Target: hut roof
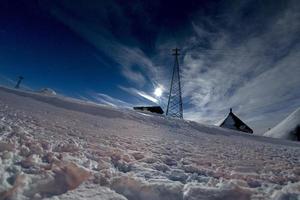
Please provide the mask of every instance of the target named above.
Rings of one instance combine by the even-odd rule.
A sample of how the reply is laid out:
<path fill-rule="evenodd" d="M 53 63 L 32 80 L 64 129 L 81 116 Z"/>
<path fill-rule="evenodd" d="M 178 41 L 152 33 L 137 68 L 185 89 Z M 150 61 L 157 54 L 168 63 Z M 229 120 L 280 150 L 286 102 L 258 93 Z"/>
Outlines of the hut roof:
<path fill-rule="evenodd" d="M 228 115 L 220 125 L 220 127 L 236 130 L 249 133 L 253 133 L 253 130 L 240 119 L 232 112 L 232 109 L 230 109 L 230 111 Z"/>
<path fill-rule="evenodd" d="M 134 110 L 145 111 L 154 113 L 163 114 L 164 112 L 160 106 L 141 106 L 139 107 L 135 107 L 133 108 Z"/>

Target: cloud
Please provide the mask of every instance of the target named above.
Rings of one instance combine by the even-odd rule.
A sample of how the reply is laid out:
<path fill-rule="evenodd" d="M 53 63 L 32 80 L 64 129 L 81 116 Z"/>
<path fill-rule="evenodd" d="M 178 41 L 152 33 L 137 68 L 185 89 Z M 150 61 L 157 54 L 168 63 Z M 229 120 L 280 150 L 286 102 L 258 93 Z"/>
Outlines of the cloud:
<path fill-rule="evenodd" d="M 214 25 L 215 32 L 211 34 L 200 25 L 193 21 L 193 27 L 196 34 L 199 39 L 208 41 L 207 45 L 214 51 L 206 51 L 196 46 L 202 46 L 201 41 L 191 46 L 185 47 L 190 50 L 184 55 L 183 62 L 182 77 L 184 88 L 183 93 L 186 101 L 190 103 L 190 108 L 186 109 L 185 116 L 192 119 L 209 123 L 215 123 L 224 117 L 224 116 L 232 106 L 235 112 L 243 119 L 251 125 L 255 126 L 258 133 L 265 131 L 266 127 L 260 122 L 262 121 L 268 126 L 273 126 L 279 121 L 275 121 L 271 114 L 279 114 L 281 118 L 299 106 L 300 93 L 299 89 L 300 83 L 300 68 L 298 64 L 300 61 L 300 47 L 299 43 L 300 23 L 300 14 L 297 10 L 298 5 L 291 4 L 290 6 L 271 18 L 263 31 L 259 30 L 254 31 L 250 28 L 240 35 L 233 30 L 229 30 L 219 25 Z M 247 25 L 241 23 L 237 17 L 234 23 L 238 27 Z"/>
<path fill-rule="evenodd" d="M 128 93 L 137 97 L 141 97 L 156 104 L 159 103 L 160 100 L 142 91 L 138 90 L 134 88 L 130 88 L 122 86 L 119 86 L 119 88 L 126 92 L 128 92 Z"/>
<path fill-rule="evenodd" d="M 86 21 L 84 17 L 78 17 L 80 14 L 89 16 L 89 13 L 84 12 L 88 9 L 84 7 L 78 10 L 74 9 L 71 5 L 64 5 L 69 7 L 65 8 L 60 5 L 53 4 L 49 9 L 50 13 L 59 20 L 91 44 L 95 46 L 98 50 L 98 51 L 107 56 L 113 61 L 120 67 L 121 74 L 129 80 L 141 87 L 145 85 L 146 81 L 150 81 L 155 78 L 158 72 L 158 68 L 152 63 L 151 59 L 146 56 L 141 49 L 135 46 L 131 46 L 125 45 L 118 41 L 108 29 L 100 26 L 96 26 L 98 23 L 90 23 L 90 21 Z M 69 12 L 70 8 L 76 14 Z M 121 13 L 120 18 L 124 17 Z M 105 19 L 105 16 L 100 16 Z"/>
<path fill-rule="evenodd" d="M 83 98 L 86 99 L 94 101 L 97 103 L 99 103 L 115 107 L 118 107 L 131 108 L 134 106 L 131 104 L 116 98 L 110 96 L 106 94 L 93 92 L 89 94 L 90 98 L 85 98 L 87 97 Z"/>
<path fill-rule="evenodd" d="M 130 80 L 136 83 L 138 83 L 144 85 L 146 83 L 146 79 L 142 73 L 137 71 L 132 70 L 130 67 L 124 67 L 122 70 L 122 74 Z"/>
<path fill-rule="evenodd" d="M 137 92 L 137 94 L 145 98 L 150 101 L 155 102 L 153 103 L 158 103 L 158 100 L 151 96 L 143 92 Z"/>

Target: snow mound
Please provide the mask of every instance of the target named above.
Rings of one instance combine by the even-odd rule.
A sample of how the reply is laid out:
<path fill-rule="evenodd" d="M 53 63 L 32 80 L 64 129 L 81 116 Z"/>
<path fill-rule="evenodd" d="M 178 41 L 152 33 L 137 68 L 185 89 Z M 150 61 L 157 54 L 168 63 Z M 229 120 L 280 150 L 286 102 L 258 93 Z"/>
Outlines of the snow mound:
<path fill-rule="evenodd" d="M 298 108 L 285 119 L 273 128 L 265 133 L 264 136 L 276 138 L 278 138 L 290 140 L 300 141 L 300 108 Z"/>
<path fill-rule="evenodd" d="M 57 95 L 57 94 L 53 89 L 49 88 L 44 88 L 39 91 L 38 92 L 45 95 Z"/>
<path fill-rule="evenodd" d="M 183 185 L 179 182 L 175 182 L 167 180 L 152 180 L 146 181 L 140 178 L 136 178 L 129 176 L 120 176 L 122 177 L 117 177 L 112 180 L 111 187 L 113 189 L 118 193 L 122 194 L 126 197 L 131 200 L 155 200 L 159 199 L 168 200 L 182 200 L 182 189 Z"/>
<path fill-rule="evenodd" d="M 86 200 L 128 200 L 124 196 L 120 195 L 106 187 L 99 187 L 98 185 L 94 184 L 88 185 L 90 184 L 83 184 L 77 188 L 62 195 L 58 196 L 52 196 L 54 197 L 43 199 L 46 200 L 59 200 L 63 199 L 68 200 L 81 200 L 79 199 Z"/>
<path fill-rule="evenodd" d="M 185 185 L 184 192 L 184 200 L 197 200 L 201 199 L 212 200 L 229 200 L 233 199 L 246 200 L 250 200 L 251 198 L 251 191 L 244 188 L 235 184 L 230 183 L 218 184 L 220 185 L 216 187 L 218 188 L 213 187 L 209 187 L 198 184 L 192 183 Z"/>

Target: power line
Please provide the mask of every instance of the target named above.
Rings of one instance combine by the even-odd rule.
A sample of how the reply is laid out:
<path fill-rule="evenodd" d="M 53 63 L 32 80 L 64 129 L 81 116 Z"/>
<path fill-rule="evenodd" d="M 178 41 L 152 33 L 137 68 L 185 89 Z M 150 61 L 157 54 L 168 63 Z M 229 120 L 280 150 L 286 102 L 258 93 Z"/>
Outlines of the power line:
<path fill-rule="evenodd" d="M 252 57 L 268 57 L 275 56 L 271 54 L 255 53 L 254 54 L 250 52 L 242 52 L 242 49 L 238 48 L 224 49 L 214 49 L 202 48 L 199 48 L 191 50 L 186 50 L 181 54 L 184 55 L 214 55 L 229 56 L 233 56 Z M 163 51 L 159 53 L 168 53 L 165 48 L 161 48 L 157 50 L 159 51 Z"/>

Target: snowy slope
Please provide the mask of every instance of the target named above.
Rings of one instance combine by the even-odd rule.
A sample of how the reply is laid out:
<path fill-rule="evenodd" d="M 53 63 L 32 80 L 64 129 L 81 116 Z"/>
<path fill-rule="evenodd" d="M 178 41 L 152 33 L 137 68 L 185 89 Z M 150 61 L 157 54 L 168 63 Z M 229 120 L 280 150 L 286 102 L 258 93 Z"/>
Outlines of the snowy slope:
<path fill-rule="evenodd" d="M 0 199 L 101 199 L 158 200 L 239 199 L 300 199 L 300 147 L 298 143 L 289 141 L 243 134 L 234 131 L 201 124 L 142 113 L 124 109 L 120 110 L 109 107 L 58 96 L 52 96 L 0 88 Z"/>
<path fill-rule="evenodd" d="M 299 108 L 292 113 L 285 119 L 273 128 L 265 133 L 264 136 L 270 137 L 277 138 L 292 140 L 297 140 L 296 134 L 297 128 L 299 132 L 300 126 L 300 108 Z"/>
<path fill-rule="evenodd" d="M 53 89 L 49 88 L 43 88 L 39 91 L 38 92 L 45 95 L 56 95 L 57 94 Z"/>

